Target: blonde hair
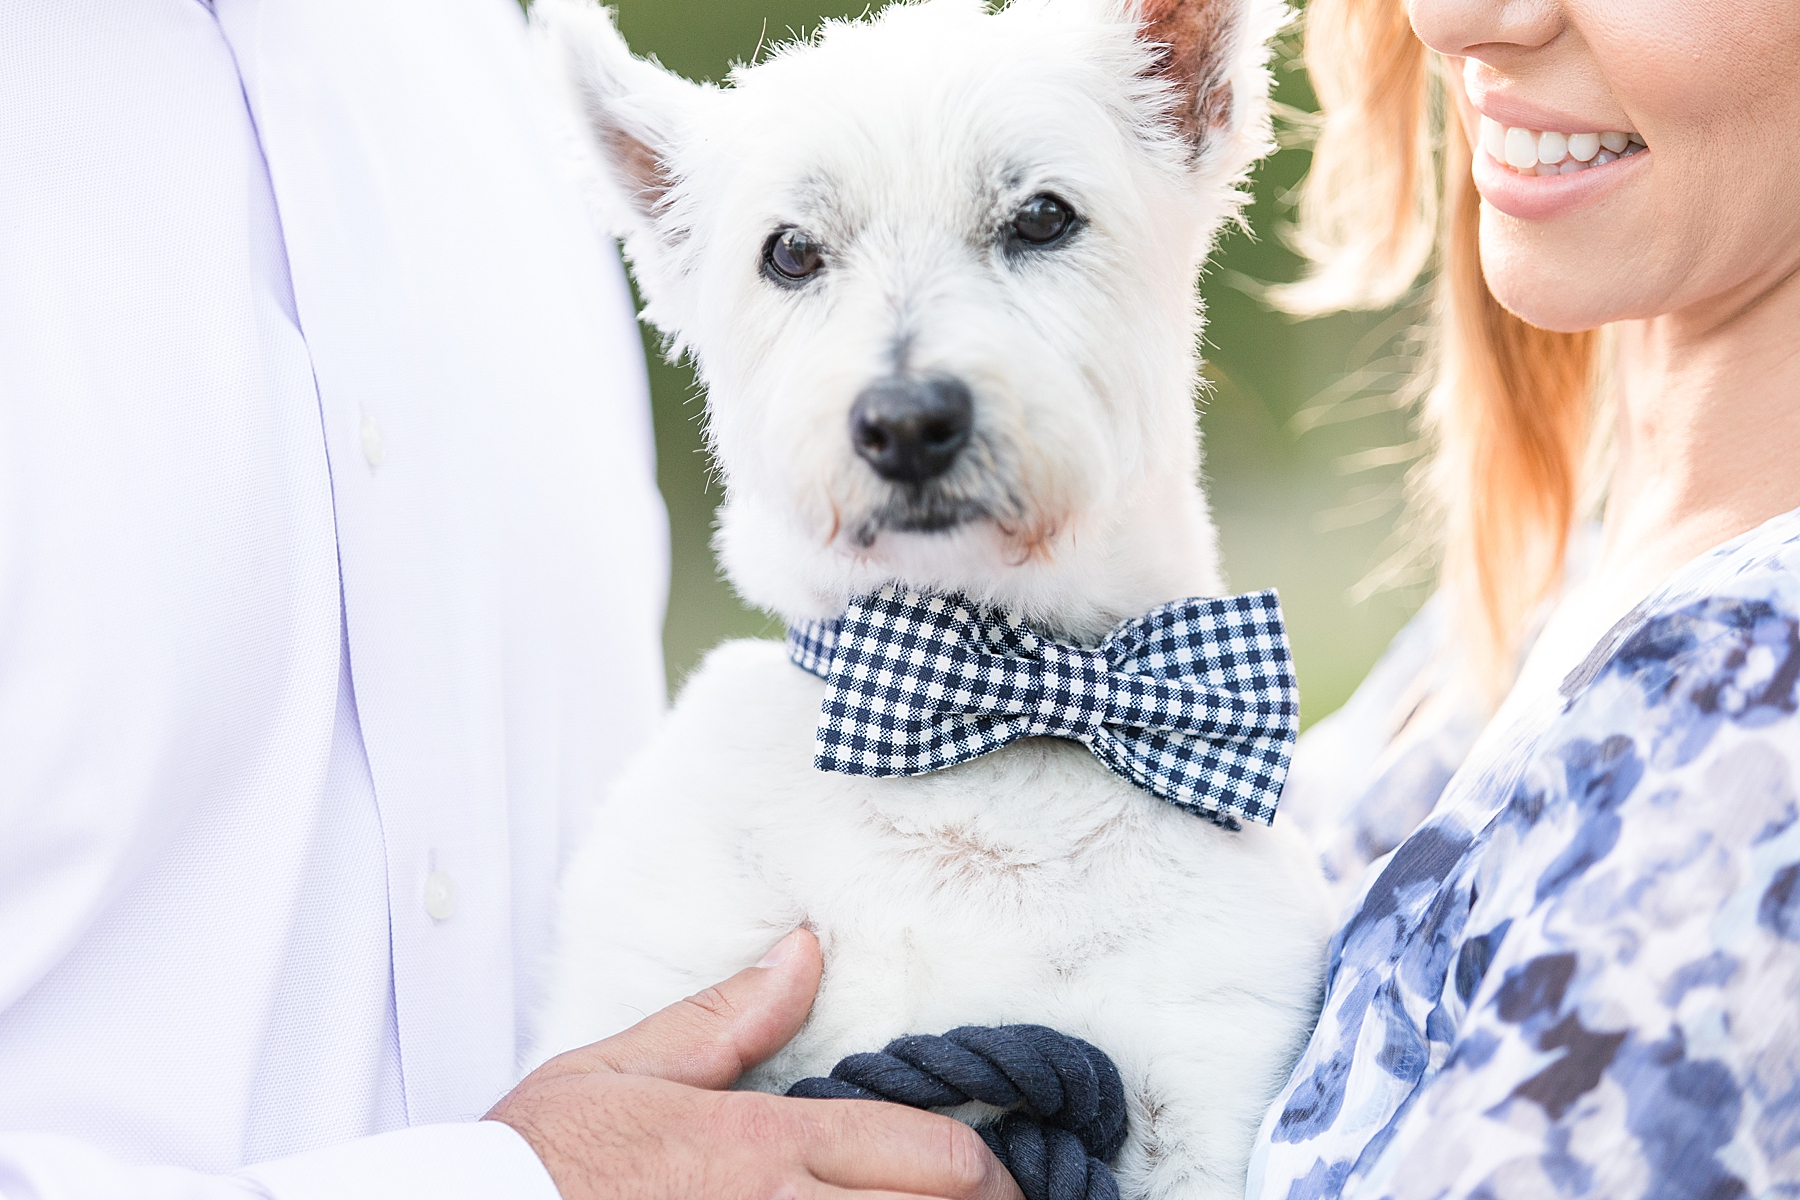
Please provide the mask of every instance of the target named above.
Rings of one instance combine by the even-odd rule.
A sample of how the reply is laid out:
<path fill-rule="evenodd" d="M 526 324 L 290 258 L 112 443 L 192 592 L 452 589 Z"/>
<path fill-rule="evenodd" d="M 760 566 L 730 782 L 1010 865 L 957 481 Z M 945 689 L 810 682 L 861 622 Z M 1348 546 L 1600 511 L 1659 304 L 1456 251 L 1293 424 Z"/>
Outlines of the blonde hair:
<path fill-rule="evenodd" d="M 1306 9 L 1306 64 L 1322 108 L 1313 164 L 1301 195 L 1296 245 L 1314 264 L 1306 278 L 1279 291 L 1278 300 L 1294 312 L 1386 306 L 1409 288 L 1435 255 L 1433 363 L 1422 419 L 1432 453 L 1416 475 L 1415 502 L 1423 505 L 1442 553 L 1440 583 L 1451 595 L 1476 670 L 1494 700 L 1510 681 L 1525 624 L 1560 581 L 1568 535 L 1583 502 L 1584 463 L 1593 429 L 1599 340 L 1597 333 L 1562 334 L 1535 328 L 1502 308 L 1486 284 L 1478 254 L 1479 200 L 1470 178 L 1471 149 L 1444 94 L 1443 62 L 1413 35 L 1402 0 L 1311 0 Z"/>

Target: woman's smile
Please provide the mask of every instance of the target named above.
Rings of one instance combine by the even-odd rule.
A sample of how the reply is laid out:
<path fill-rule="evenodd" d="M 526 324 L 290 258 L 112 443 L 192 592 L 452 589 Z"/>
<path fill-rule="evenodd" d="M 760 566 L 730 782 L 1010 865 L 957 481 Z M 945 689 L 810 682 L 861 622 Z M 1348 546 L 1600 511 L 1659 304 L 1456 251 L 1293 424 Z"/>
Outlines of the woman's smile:
<path fill-rule="evenodd" d="M 1464 83 L 1470 108 L 1465 124 L 1472 144 L 1472 177 L 1482 199 L 1504 215 L 1526 220 L 1547 220 L 1592 201 L 1637 174 L 1625 160 L 1642 158 L 1648 149 L 1645 138 L 1635 128 L 1621 127 L 1615 116 L 1609 129 L 1607 117 L 1583 116 L 1523 101 L 1505 87 L 1496 87 L 1494 73 L 1472 58 L 1466 64 Z"/>
<path fill-rule="evenodd" d="M 1641 173 L 1652 157 L 1639 135 L 1622 131 L 1571 134 L 1505 126 L 1483 115 L 1478 145 L 1473 149 L 1472 178 L 1484 202 L 1508 216 L 1532 221 L 1552 219 L 1613 191 Z"/>
<path fill-rule="evenodd" d="M 1482 116 L 1480 123 L 1480 146 L 1489 156 L 1522 176 L 1546 177 L 1578 173 L 1596 166 L 1602 166 L 1647 149 L 1642 136 L 1632 131 L 1569 133 L 1503 125 L 1492 117 Z"/>

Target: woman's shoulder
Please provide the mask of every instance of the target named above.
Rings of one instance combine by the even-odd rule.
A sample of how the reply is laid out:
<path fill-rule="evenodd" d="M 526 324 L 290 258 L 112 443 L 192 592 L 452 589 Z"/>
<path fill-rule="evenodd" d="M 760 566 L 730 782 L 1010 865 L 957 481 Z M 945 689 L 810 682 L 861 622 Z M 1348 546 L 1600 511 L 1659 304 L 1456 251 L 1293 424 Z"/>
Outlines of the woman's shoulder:
<path fill-rule="evenodd" d="M 1777 932 L 1800 940 L 1800 889 L 1775 879 L 1781 865 L 1800 855 L 1800 520 L 1720 548 L 1623 620 L 1561 684 L 1558 711 L 1509 763 L 1501 762 L 1471 782 L 1466 827 L 1489 814 L 1518 908 L 1556 906 L 1570 932 L 1584 926 L 1630 927 L 1646 945 L 1651 934 L 1674 918 L 1658 898 L 1675 884 L 1685 912 L 1721 912 L 1735 902 L 1770 909 Z M 1711 954 L 1722 928 L 1689 939 Z M 1591 903 L 1604 890 L 1606 904 Z"/>
<path fill-rule="evenodd" d="M 1494 845 L 1483 907 L 1502 905 L 1500 873 L 1511 879 L 1515 909 L 1540 907 L 1603 879 L 1623 890 L 1602 910 L 1576 905 L 1595 920 L 1631 923 L 1653 880 L 1683 873 L 1674 863 L 1768 856 L 1755 848 L 1800 823 L 1800 519 L 1772 523 L 1697 560 L 1619 623 L 1562 682 L 1546 711 L 1527 715 L 1509 746 L 1471 767 L 1446 793 L 1439 818 Z M 1740 881 L 1710 874 L 1683 885 L 1692 904 L 1722 904 Z"/>
<path fill-rule="evenodd" d="M 1785 639 L 1800 627 L 1800 511 L 1783 515 L 1701 556 L 1614 626 L 1553 692 L 1549 687 L 1523 723 L 1542 735 L 1514 748 L 1522 753 L 1559 740 L 1624 735 L 1656 741 L 1661 754 L 1696 754 L 1722 722 L 1751 723 L 1778 740 L 1800 737 L 1796 713 L 1781 700 L 1783 663 L 1800 672 Z M 1326 875 L 1346 895 L 1370 864 L 1393 849 L 1433 811 L 1481 738 L 1491 710 L 1469 686 L 1470 672 L 1455 651 L 1455 624 L 1441 595 L 1432 599 L 1400 633 L 1349 702 L 1302 737 L 1281 808 L 1318 846 Z M 1591 537 L 1571 554 L 1571 570 L 1580 575 L 1591 557 Z"/>
<path fill-rule="evenodd" d="M 1547 735 L 1553 740 L 1581 741 L 1604 735 L 1632 735 L 1659 765 L 1672 767 L 1695 760 L 1729 727 L 1763 731 L 1785 741 L 1795 736 L 1800 666 L 1800 512 L 1783 516 L 1701 557 L 1619 622 L 1563 681 L 1559 689 L 1561 711 Z"/>

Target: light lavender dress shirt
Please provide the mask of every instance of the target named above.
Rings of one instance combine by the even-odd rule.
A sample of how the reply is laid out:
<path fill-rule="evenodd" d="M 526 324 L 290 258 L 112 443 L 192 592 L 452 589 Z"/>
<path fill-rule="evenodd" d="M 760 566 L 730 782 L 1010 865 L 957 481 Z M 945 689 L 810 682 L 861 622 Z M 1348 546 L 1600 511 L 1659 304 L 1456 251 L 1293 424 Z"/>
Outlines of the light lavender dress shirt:
<path fill-rule="evenodd" d="M 642 359 L 621 270 L 557 168 L 556 137 L 531 77 L 522 18 L 509 0 L 11 0 L 0 8 L 0 1192 L 7 1200 L 211 1197 L 554 1197 L 554 1188 L 521 1138 L 477 1117 L 513 1083 L 537 966 L 547 949 L 554 878 L 575 821 L 659 715 L 667 523 L 655 490 Z"/>

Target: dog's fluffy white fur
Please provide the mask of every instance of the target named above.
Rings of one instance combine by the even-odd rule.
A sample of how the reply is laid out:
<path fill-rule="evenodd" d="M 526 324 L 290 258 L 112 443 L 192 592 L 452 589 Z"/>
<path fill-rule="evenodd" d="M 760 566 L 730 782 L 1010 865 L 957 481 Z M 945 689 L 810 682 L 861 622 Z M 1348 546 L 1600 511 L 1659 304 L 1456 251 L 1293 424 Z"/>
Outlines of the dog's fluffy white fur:
<path fill-rule="evenodd" d="M 973 0 L 898 3 L 734 71 L 728 88 L 695 86 L 628 52 L 605 12 L 585 0 L 538 0 L 533 11 L 549 67 L 587 123 L 599 210 L 634 264 L 652 322 L 695 361 L 707 390 L 709 438 L 727 488 L 718 550 L 740 593 L 789 620 L 836 616 L 850 597 L 894 580 L 996 604 L 1057 635 L 1082 641 L 1167 600 L 1222 591 L 1194 428 L 1199 269 L 1220 227 L 1237 213 L 1243 176 L 1269 143 L 1267 45 L 1287 15 L 1279 0 L 1016 0 L 996 12 Z M 1131 1137 L 1117 1167 L 1125 1197 L 1238 1197 L 1256 1125 L 1312 1026 L 1328 922 L 1312 855 L 1285 826 L 1227 831 L 1161 802 L 1110 773 L 1079 744 L 1038 738 L 931 776 L 882 781 L 823 774 L 810 765 L 822 682 L 789 663 L 779 644 L 737 641 L 709 655 L 654 741 L 614 789 L 569 867 L 538 1057 L 598 1038 L 754 962 L 784 932 L 803 923 L 820 935 L 827 969 L 813 1013 L 797 1039 L 746 1081 L 772 1091 L 898 1035 L 970 1024 L 1042 1023 L 1089 1039 L 1115 1058 L 1130 1092 Z M 974 398 L 971 439 L 946 473 L 923 487 L 888 482 L 856 454 L 849 433 L 850 406 L 869 383 L 892 376 L 957 378 Z M 1019 248 L 1005 233 L 1021 203 L 1048 192 L 1072 204 L 1082 224 L 1053 249 Z M 825 268 L 799 286 L 783 286 L 763 261 L 773 231 L 802 228 L 825 248 Z"/>

